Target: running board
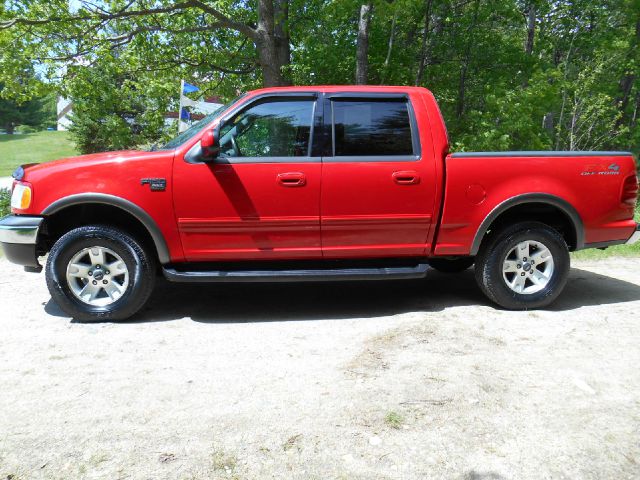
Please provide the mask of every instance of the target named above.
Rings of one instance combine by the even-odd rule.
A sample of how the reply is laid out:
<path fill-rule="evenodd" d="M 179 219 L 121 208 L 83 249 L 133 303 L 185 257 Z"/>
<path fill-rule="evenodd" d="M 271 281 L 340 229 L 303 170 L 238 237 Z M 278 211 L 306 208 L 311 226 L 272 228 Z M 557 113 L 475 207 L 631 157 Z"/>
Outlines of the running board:
<path fill-rule="evenodd" d="M 305 281 L 309 282 L 330 281 L 390 280 L 425 278 L 428 266 L 425 262 L 414 266 L 390 267 L 373 267 L 326 269 L 285 269 L 263 270 L 227 270 L 197 271 L 184 271 L 173 268 L 163 268 L 163 273 L 166 279 L 173 282 L 292 282 Z"/>

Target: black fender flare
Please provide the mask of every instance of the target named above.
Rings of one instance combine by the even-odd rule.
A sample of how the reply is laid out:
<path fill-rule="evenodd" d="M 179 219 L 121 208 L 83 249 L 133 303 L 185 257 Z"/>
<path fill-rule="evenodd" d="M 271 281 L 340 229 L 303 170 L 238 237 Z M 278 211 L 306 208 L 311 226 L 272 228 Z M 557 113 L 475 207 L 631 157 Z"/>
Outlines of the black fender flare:
<path fill-rule="evenodd" d="M 575 208 L 567 201 L 557 196 L 544 193 L 529 193 L 512 197 L 497 205 L 485 218 L 476 232 L 471 248 L 470 255 L 475 256 L 478 252 L 483 239 L 489 228 L 498 216 L 515 206 L 528 203 L 541 203 L 550 205 L 555 207 L 564 213 L 573 225 L 576 235 L 576 242 L 575 251 L 584 248 L 584 226 L 581 217 Z"/>
<path fill-rule="evenodd" d="M 98 193 L 81 193 L 67 196 L 57 200 L 52 203 L 43 210 L 42 214 L 46 216 L 53 214 L 67 207 L 84 204 L 100 204 L 113 206 L 121 209 L 132 215 L 143 224 L 153 240 L 161 264 L 166 264 L 170 263 L 170 257 L 168 248 L 162 232 L 155 221 L 144 209 L 130 201 L 113 195 Z"/>

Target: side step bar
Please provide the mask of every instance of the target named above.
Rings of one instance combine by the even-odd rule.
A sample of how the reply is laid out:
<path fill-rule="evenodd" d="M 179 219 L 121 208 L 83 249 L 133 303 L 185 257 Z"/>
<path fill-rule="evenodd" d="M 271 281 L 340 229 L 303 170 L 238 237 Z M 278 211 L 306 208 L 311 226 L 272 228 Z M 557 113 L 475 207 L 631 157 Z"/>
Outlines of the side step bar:
<path fill-rule="evenodd" d="M 306 281 L 310 282 L 327 281 L 391 280 L 425 278 L 428 266 L 425 262 L 413 266 L 391 267 L 373 267 L 326 269 L 285 269 L 263 270 L 227 270 L 197 271 L 184 271 L 173 268 L 163 268 L 163 273 L 166 279 L 173 282 L 291 282 Z"/>

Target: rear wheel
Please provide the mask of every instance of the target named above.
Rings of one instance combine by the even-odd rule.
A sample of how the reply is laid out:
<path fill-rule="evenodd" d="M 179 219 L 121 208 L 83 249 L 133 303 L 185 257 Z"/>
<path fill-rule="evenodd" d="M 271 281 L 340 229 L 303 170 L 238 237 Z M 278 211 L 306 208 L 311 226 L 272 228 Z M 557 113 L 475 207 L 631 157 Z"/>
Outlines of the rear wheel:
<path fill-rule="evenodd" d="M 476 259 L 476 279 L 483 292 L 494 302 L 507 309 L 528 309 L 545 307 L 554 301 L 562 291 L 566 283 L 570 266 L 570 259 L 566 243 L 561 235 L 555 230 L 544 224 L 536 222 L 527 222 L 514 225 L 494 235 L 482 248 Z"/>
<path fill-rule="evenodd" d="M 457 258 L 432 258 L 428 260 L 429 265 L 436 270 L 445 273 L 459 273 L 467 269 L 473 265 L 475 260 L 474 257 L 459 257 Z"/>
<path fill-rule="evenodd" d="M 124 232 L 110 227 L 97 225 L 77 228 L 63 235 L 54 245 L 49 255 L 46 267 L 46 278 L 48 287 L 53 299 L 65 313 L 79 320 L 123 320 L 135 314 L 146 302 L 153 289 L 155 278 L 155 263 L 138 241 Z"/>

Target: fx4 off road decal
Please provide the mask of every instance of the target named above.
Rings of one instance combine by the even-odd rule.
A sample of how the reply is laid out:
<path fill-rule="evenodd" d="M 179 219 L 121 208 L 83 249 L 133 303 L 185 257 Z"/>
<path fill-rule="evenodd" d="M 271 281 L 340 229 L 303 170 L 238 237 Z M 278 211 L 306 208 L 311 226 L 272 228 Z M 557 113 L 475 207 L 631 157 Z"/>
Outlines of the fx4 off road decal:
<path fill-rule="evenodd" d="M 595 164 L 587 165 L 581 174 L 582 176 L 599 175 L 619 175 L 620 166 L 614 162 L 609 165 Z"/>

